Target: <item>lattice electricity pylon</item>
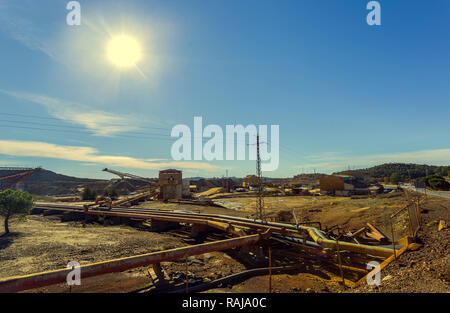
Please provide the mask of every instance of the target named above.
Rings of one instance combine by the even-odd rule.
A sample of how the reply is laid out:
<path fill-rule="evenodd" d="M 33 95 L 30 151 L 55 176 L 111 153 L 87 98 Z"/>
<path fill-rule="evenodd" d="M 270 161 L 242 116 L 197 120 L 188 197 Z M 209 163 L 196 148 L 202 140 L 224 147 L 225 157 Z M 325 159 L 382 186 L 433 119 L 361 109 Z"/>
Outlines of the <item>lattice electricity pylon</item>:
<path fill-rule="evenodd" d="M 258 133 L 256 137 L 257 141 L 256 143 L 257 149 L 257 157 L 256 172 L 258 180 L 258 192 L 256 200 L 256 217 L 262 221 L 266 221 L 266 218 L 264 206 L 264 197 L 263 186 L 261 170 L 260 146 L 260 144 L 266 144 L 266 142 L 260 142 L 259 139 L 259 135 Z M 248 145 L 252 145 L 254 144 L 250 144 Z"/>

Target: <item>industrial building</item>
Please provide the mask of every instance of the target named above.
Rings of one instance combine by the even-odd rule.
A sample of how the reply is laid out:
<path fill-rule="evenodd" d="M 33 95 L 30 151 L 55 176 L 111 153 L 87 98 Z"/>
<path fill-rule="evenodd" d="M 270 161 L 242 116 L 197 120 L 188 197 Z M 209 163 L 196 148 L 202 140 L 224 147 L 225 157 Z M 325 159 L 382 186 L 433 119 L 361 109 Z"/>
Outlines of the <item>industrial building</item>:
<path fill-rule="evenodd" d="M 159 184 L 160 188 L 159 199 L 161 200 L 178 199 L 182 199 L 183 190 L 182 171 L 174 169 L 166 169 L 168 170 L 163 170 L 159 172 Z"/>
<path fill-rule="evenodd" d="M 320 177 L 320 190 L 322 194 L 333 194 L 339 196 L 362 195 L 369 194 L 370 192 L 366 183 L 355 178 L 355 177 L 347 175 L 328 175 L 330 176 Z"/>

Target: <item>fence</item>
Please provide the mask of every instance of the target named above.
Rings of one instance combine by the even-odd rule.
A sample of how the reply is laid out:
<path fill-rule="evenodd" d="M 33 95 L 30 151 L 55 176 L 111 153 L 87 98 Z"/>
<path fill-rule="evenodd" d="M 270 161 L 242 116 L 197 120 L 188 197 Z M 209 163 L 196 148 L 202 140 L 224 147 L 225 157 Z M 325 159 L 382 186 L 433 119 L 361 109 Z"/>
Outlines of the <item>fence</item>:
<path fill-rule="evenodd" d="M 395 243 L 406 235 L 410 237 L 416 237 L 417 233 L 421 226 L 421 220 L 419 206 L 419 200 L 415 201 L 408 201 L 408 204 L 390 216 L 390 225 L 392 244 L 395 252 L 396 249 Z"/>

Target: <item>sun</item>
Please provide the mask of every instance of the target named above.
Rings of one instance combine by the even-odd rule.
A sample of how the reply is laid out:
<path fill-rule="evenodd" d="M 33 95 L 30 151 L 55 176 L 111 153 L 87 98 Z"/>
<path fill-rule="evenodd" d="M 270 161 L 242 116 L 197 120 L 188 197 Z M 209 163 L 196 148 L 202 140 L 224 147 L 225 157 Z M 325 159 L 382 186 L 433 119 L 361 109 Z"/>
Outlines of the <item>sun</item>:
<path fill-rule="evenodd" d="M 110 62 L 116 66 L 120 68 L 126 68 L 135 66 L 141 60 L 142 56 L 141 46 L 138 41 L 134 38 L 130 36 L 126 35 L 120 35 L 115 37 L 114 37 L 108 42 L 107 49 L 107 57 Z"/>

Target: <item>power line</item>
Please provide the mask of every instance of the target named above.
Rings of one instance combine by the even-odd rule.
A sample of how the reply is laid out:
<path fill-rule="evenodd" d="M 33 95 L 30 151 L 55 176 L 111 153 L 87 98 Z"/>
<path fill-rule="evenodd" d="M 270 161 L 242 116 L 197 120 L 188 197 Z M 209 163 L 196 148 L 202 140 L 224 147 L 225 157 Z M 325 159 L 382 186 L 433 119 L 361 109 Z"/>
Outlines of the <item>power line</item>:
<path fill-rule="evenodd" d="M 91 132 L 82 130 L 76 131 L 60 129 L 50 129 L 34 127 L 20 126 L 0 125 L 0 127 L 7 128 L 14 128 L 36 130 L 45 131 L 56 132 L 54 131 L 69 133 L 80 134 L 87 134 L 85 133 L 91 134 Z M 137 139 L 152 139 L 170 141 L 174 141 L 167 138 L 156 137 L 142 136 L 132 136 L 126 135 L 114 134 L 114 137 L 132 138 Z"/>
<path fill-rule="evenodd" d="M 8 124 L 20 124 L 18 125 L 0 125 L 1 128 L 22 129 L 26 129 L 53 132 L 59 132 L 79 134 L 89 134 L 96 135 L 96 130 L 90 129 L 80 129 L 80 127 L 68 125 L 58 125 L 31 121 L 9 120 L 0 120 L 0 122 Z M 121 134 L 113 133 L 109 136 L 103 135 L 104 137 L 111 138 L 117 137 L 122 138 L 159 140 L 161 141 L 172 142 L 177 138 L 169 135 L 170 134 L 165 134 L 153 132 L 136 132 L 126 131 L 126 134 Z M 286 157 L 294 162 L 298 162 L 297 152 L 283 145 L 279 144 L 279 148 L 285 151 L 283 157 Z M 53 120 L 62 121 L 59 119 L 55 118 L 21 114 L 6 113 L 0 112 L 1 115 L 30 118 L 34 118 L 48 120 Z M 141 128 L 165 130 L 169 130 L 168 128 L 148 127 L 139 127 Z M 246 140 L 242 141 L 233 139 L 235 144 L 246 144 Z M 108 126 L 129 126 L 125 124 L 108 124 Z M 210 139 L 210 137 L 205 137 L 201 136 L 200 138 L 205 141 Z M 39 127 L 23 126 L 28 125 L 45 126 L 43 127 Z M 194 140 L 198 136 L 191 136 Z M 271 144 L 269 140 L 267 144 Z"/>
<path fill-rule="evenodd" d="M 16 124 L 20 125 L 0 125 L 0 127 L 29 129 L 55 132 L 56 131 L 60 132 L 73 133 L 80 133 L 95 134 L 97 130 L 85 129 L 80 129 L 79 127 L 64 125 L 59 125 L 43 123 L 26 121 L 20 121 L 0 120 L 0 122 L 7 123 Z M 155 133 L 149 132 L 144 133 L 142 132 L 126 132 L 126 134 L 120 134 L 114 133 L 109 136 L 103 135 L 105 137 L 122 137 L 126 138 L 147 139 L 156 139 L 169 141 L 173 142 L 176 138 L 168 134 Z M 35 125 L 39 126 L 52 127 L 58 128 L 57 129 L 53 129 L 38 127 L 32 127 L 22 126 L 25 124 Z M 210 139 L 209 137 L 205 137 L 191 136 L 192 139 L 200 138 L 205 141 Z M 237 144 L 244 144 L 247 142 L 238 140 L 233 140 Z"/>
<path fill-rule="evenodd" d="M 0 115 L 11 116 L 29 118 L 39 119 L 50 120 L 55 120 L 59 121 L 72 122 L 72 121 L 59 118 L 52 117 L 48 117 L 33 115 L 22 114 L 10 113 L 0 112 Z M 160 127 L 140 126 L 135 126 L 135 127 L 143 129 L 154 129 L 167 130 L 171 130 L 168 128 Z M 129 126 L 129 124 L 115 123 L 108 123 L 108 126 Z"/>
<path fill-rule="evenodd" d="M 79 126 L 63 125 L 59 125 L 42 123 L 26 121 L 10 120 L 0 120 L 0 122 L 14 123 L 27 124 L 31 124 L 50 127 L 67 128 L 76 129 L 80 130 Z M 0 112 L 0 115 L 39 119 L 60 121 L 71 122 L 64 120 L 58 118 L 33 115 L 21 114 Z M 174 138 L 169 135 L 156 133 L 146 133 L 131 131 L 125 131 L 129 134 L 134 135 L 145 135 L 143 136 L 152 135 L 157 135 L 164 136 L 170 138 Z M 169 128 L 158 127 L 138 126 L 133 126 L 139 129 L 154 129 L 170 131 L 172 130 Z M 283 145 L 279 144 L 279 147 L 292 154 L 297 154 L 298 152 Z M 107 123 L 107 127 L 114 126 L 121 126 L 125 127 L 130 125 L 129 124 L 111 123 Z M 94 130 L 85 129 L 80 131 L 95 132 Z M 243 143 L 242 141 L 236 140 L 235 143 Z M 204 140 L 209 138 L 201 136 Z M 193 138 L 198 138 L 200 137 L 193 136 Z M 267 140 L 269 145 L 271 143 Z"/>
<path fill-rule="evenodd" d="M 95 133 L 96 129 L 88 129 L 90 128 L 85 129 L 81 129 L 77 126 L 63 125 L 48 124 L 44 123 L 26 121 L 21 121 L 1 120 L 0 118 L 0 122 L 9 123 L 16 123 L 21 125 L 24 124 L 29 124 L 41 126 L 51 127 L 71 129 L 75 129 L 78 131 L 90 132 Z M 164 134 L 154 133 L 146 133 L 138 132 L 124 131 L 122 132 L 127 132 L 128 134 L 135 135 L 149 135 L 147 134 L 153 135 L 168 136 Z M 105 127 L 105 130 L 108 130 L 109 125 Z"/>

